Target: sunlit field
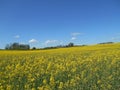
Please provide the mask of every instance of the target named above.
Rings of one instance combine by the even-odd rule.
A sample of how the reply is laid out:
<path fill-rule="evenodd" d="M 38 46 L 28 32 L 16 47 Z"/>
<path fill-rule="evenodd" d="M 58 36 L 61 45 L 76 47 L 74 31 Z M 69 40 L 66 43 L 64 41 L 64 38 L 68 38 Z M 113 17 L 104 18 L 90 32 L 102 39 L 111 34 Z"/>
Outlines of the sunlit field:
<path fill-rule="evenodd" d="M 113 44 L 97 45 L 80 47 L 64 48 L 58 49 L 42 50 L 38 50 L 18 51 L 0 51 L 0 90 L 120 90 L 120 45 L 119 43 L 117 44 Z"/>

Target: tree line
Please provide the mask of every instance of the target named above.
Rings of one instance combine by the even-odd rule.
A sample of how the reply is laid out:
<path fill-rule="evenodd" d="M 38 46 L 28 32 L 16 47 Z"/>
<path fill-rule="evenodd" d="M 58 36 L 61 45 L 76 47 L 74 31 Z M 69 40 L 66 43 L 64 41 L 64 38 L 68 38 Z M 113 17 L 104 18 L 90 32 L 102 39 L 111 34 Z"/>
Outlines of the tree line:
<path fill-rule="evenodd" d="M 30 45 L 25 44 L 13 43 L 11 44 L 7 44 L 5 47 L 6 50 L 29 50 L 30 49 Z"/>
<path fill-rule="evenodd" d="M 5 47 L 6 50 L 29 50 L 30 49 L 30 45 L 26 44 L 21 44 L 15 42 L 15 43 L 9 44 L 8 43 Z M 43 50 L 50 49 L 63 48 L 71 47 L 78 46 L 73 44 L 75 43 L 69 42 L 71 43 L 69 43 L 66 45 L 50 46 L 50 47 L 39 48 L 39 49 Z M 102 43 L 97 43 L 100 44 L 111 44 L 115 42 L 104 42 Z M 33 47 L 32 50 L 36 50 L 38 48 L 35 47 Z M 87 45 L 77 45 L 79 46 L 85 46 Z"/>
<path fill-rule="evenodd" d="M 5 46 L 5 50 L 29 50 L 30 49 L 30 45 L 25 44 L 21 44 L 14 42 L 16 43 L 8 44 Z M 44 49 L 52 49 L 66 47 L 73 47 L 74 45 L 74 43 L 70 43 L 67 45 L 61 45 L 48 47 L 41 48 Z M 34 50 L 37 48 L 35 47 L 31 48 Z"/>

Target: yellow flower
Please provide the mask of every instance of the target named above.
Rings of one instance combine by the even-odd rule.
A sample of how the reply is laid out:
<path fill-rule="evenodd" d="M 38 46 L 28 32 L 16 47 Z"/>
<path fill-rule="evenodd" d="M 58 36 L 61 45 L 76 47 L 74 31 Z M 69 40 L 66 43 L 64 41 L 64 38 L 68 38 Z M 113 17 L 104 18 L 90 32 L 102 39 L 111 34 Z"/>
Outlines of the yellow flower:
<path fill-rule="evenodd" d="M 47 80 L 45 78 L 43 81 L 43 84 L 47 84 Z"/>
<path fill-rule="evenodd" d="M 62 89 L 64 84 L 62 83 L 64 82 L 60 82 L 59 87 L 61 89 Z"/>
<path fill-rule="evenodd" d="M 55 81 L 53 76 L 51 76 L 50 79 L 50 85 L 53 86 L 55 85 Z"/>
<path fill-rule="evenodd" d="M 101 82 L 101 80 L 98 80 L 97 83 L 100 84 Z"/>
<path fill-rule="evenodd" d="M 32 78 L 31 81 L 32 82 L 36 79 Z"/>

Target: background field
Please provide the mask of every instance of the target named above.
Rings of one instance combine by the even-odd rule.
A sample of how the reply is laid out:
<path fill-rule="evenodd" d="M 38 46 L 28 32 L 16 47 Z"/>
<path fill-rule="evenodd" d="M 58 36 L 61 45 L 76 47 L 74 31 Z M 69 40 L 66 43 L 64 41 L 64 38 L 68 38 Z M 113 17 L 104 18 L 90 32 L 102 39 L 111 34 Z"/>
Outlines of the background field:
<path fill-rule="evenodd" d="M 119 90 L 120 88 L 120 45 L 119 43 L 117 44 L 112 44 L 98 45 L 79 47 L 65 48 L 49 50 L 41 50 L 29 51 L 31 50 L 25 51 L 0 51 L 0 90 Z"/>

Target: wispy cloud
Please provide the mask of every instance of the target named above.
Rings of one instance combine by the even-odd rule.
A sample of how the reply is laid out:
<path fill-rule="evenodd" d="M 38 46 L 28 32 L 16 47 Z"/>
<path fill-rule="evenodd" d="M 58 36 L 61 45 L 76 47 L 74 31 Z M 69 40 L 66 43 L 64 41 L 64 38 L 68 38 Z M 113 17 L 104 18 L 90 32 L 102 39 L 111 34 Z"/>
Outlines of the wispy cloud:
<path fill-rule="evenodd" d="M 27 44 L 24 42 L 20 42 L 20 44 Z"/>
<path fill-rule="evenodd" d="M 120 33 L 116 33 L 116 35 L 115 35 L 110 39 L 113 40 L 120 40 Z"/>
<path fill-rule="evenodd" d="M 72 37 L 71 40 L 76 40 L 77 38 L 76 37 Z"/>
<path fill-rule="evenodd" d="M 116 32 L 116 35 L 120 35 L 119 31 L 117 34 Z"/>
<path fill-rule="evenodd" d="M 57 40 L 46 40 L 44 44 L 44 45 L 48 46 L 59 45 L 63 44 L 63 41 Z"/>
<path fill-rule="evenodd" d="M 15 36 L 13 37 L 17 39 L 21 37 L 19 35 L 15 35 L 17 36 Z"/>
<path fill-rule="evenodd" d="M 59 43 L 60 45 L 64 43 L 63 41 L 59 41 Z"/>
<path fill-rule="evenodd" d="M 112 37 L 112 40 L 120 40 L 120 37 Z"/>
<path fill-rule="evenodd" d="M 72 33 L 71 32 L 71 37 L 72 35 L 71 40 L 76 40 L 77 38 L 77 36 L 82 35 L 82 33 L 76 32 Z"/>
<path fill-rule="evenodd" d="M 83 33 L 75 32 L 70 34 L 74 37 L 75 37 L 82 34 Z"/>
<path fill-rule="evenodd" d="M 31 39 L 30 41 L 29 39 L 29 43 L 37 43 L 39 41 L 35 39 Z"/>
<path fill-rule="evenodd" d="M 44 43 L 47 44 L 54 44 L 60 42 L 57 40 L 48 40 Z"/>

